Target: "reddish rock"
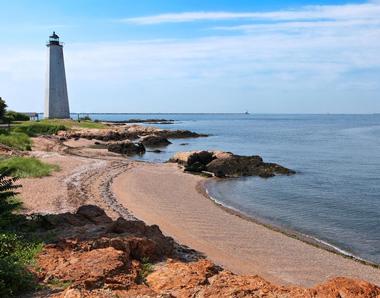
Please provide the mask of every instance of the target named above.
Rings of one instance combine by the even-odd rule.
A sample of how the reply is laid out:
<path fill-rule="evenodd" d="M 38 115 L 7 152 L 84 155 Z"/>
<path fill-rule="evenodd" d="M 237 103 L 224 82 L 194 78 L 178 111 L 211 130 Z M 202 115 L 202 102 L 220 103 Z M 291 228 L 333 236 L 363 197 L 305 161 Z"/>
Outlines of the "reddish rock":
<path fill-rule="evenodd" d="M 208 278 L 216 274 L 220 269 L 208 260 L 202 260 L 198 262 L 185 263 L 173 261 L 168 263 L 164 266 L 161 267 L 147 277 L 147 282 L 152 289 L 158 293 L 165 294 L 169 293 L 175 297 L 195 297 L 196 294 L 204 290 L 205 287 L 208 283 Z"/>
<path fill-rule="evenodd" d="M 208 260 L 203 259 L 195 262 L 184 262 L 173 260 L 164 260 L 168 257 L 174 257 L 173 252 L 174 243 L 172 239 L 164 236 L 157 226 L 147 226 L 144 222 L 127 220 L 120 218 L 112 223 L 103 210 L 95 206 L 83 206 L 74 214 L 56 215 L 53 221 L 49 215 L 50 224 L 60 236 L 70 234 L 73 238 L 66 238 L 52 244 L 46 245 L 37 258 L 39 269 L 36 273 L 41 281 L 46 284 L 54 280 L 58 280 L 62 282 L 72 282 L 68 289 L 56 294 L 52 294 L 48 297 L 65 298 L 90 297 L 106 298 L 117 297 L 270 297 L 298 298 L 302 297 L 345 298 L 363 297 L 380 298 L 380 287 L 364 281 L 338 277 L 311 288 L 307 288 L 275 285 L 258 276 L 246 276 L 236 275 L 217 266 Z M 147 260 L 151 262 L 164 261 L 156 265 L 153 273 L 148 274 L 151 269 L 147 269 Z"/>

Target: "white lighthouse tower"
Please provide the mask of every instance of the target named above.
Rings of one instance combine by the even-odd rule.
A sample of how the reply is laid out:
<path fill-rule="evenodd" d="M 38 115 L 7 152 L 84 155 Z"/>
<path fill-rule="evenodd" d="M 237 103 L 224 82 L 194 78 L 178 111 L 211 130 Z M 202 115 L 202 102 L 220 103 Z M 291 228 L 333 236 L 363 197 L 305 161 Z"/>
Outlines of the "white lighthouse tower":
<path fill-rule="evenodd" d="M 54 32 L 49 38 L 49 42 L 47 43 L 48 51 L 48 60 L 46 78 L 45 103 L 45 118 L 70 118 L 69 104 L 68 99 L 66 80 L 63 51 L 63 45 L 59 41 L 59 36 Z"/>

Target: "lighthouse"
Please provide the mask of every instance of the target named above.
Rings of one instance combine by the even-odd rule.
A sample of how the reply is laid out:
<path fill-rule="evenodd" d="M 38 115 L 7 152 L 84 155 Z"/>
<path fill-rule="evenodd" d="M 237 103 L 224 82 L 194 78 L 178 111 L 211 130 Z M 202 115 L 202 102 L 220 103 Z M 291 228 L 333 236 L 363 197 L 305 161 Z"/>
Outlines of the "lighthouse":
<path fill-rule="evenodd" d="M 45 111 L 44 118 L 70 118 L 69 106 L 67 89 L 63 51 L 63 44 L 59 40 L 59 36 L 54 32 L 49 38 L 47 45 L 48 51 L 48 57 L 46 79 L 45 102 Z"/>

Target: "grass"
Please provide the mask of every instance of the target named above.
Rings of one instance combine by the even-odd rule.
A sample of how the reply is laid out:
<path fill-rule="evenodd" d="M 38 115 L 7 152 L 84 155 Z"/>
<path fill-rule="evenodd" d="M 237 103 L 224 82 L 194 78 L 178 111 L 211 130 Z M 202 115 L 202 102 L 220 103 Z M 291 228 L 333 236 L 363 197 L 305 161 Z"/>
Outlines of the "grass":
<path fill-rule="evenodd" d="M 74 128 L 89 128 L 102 129 L 108 127 L 101 123 L 88 120 L 81 120 L 80 122 L 69 119 L 45 119 L 40 121 L 31 121 L 17 122 L 14 128 L 14 132 L 21 132 L 33 137 L 39 135 L 51 135 L 56 133 L 61 130 L 68 130 Z"/>
<path fill-rule="evenodd" d="M 13 132 L 1 131 L 0 134 L 0 144 L 3 144 L 16 149 L 24 151 L 27 150 L 31 150 L 31 147 L 32 143 L 28 135 L 24 133 Z"/>
<path fill-rule="evenodd" d="M 18 132 L 23 133 L 31 137 L 33 137 L 39 135 L 51 135 L 55 134 L 59 131 L 61 130 L 65 130 L 69 129 L 64 125 L 60 124 L 52 124 L 44 122 L 30 121 L 26 121 L 28 122 L 22 122 L 16 125 L 16 126 L 13 130 L 14 132 Z"/>
<path fill-rule="evenodd" d="M 41 177 L 50 175 L 54 171 L 58 171 L 60 166 L 44 163 L 36 158 L 32 157 L 12 157 L 10 158 L 0 160 L 0 171 L 5 171 L 3 170 L 8 169 L 10 174 L 13 176 L 22 178 L 31 177 Z"/>

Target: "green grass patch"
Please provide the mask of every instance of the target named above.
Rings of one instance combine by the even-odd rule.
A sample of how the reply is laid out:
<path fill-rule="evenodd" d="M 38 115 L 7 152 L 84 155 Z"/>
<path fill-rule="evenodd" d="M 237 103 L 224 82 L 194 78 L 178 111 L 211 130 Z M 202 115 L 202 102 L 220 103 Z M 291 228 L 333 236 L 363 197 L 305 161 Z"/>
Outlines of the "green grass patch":
<path fill-rule="evenodd" d="M 102 123 L 96 122 L 89 120 L 82 120 L 79 122 L 75 122 L 77 127 L 84 128 L 102 129 L 107 128 L 107 125 L 106 125 Z"/>
<path fill-rule="evenodd" d="M 31 177 L 41 177 L 50 175 L 54 171 L 58 171 L 60 166 L 44 163 L 38 159 L 33 157 L 12 157 L 10 158 L 0 160 L 0 171 L 9 170 L 9 174 L 13 176 L 22 178 Z"/>
<path fill-rule="evenodd" d="M 31 147 L 32 143 L 28 135 L 24 133 L 2 131 L 1 131 L 0 132 L 0 143 L 19 150 L 31 150 Z"/>
<path fill-rule="evenodd" d="M 64 125 L 60 124 L 54 124 L 42 122 L 32 121 L 28 121 L 26 122 L 22 122 L 16 125 L 13 129 L 14 132 L 20 132 L 32 137 L 40 135 L 50 135 L 57 134 L 58 131 L 62 130 L 66 130 L 69 128 Z"/>
<path fill-rule="evenodd" d="M 100 123 L 89 120 L 81 120 L 80 122 L 69 119 L 46 119 L 39 121 L 32 121 L 18 122 L 12 130 L 16 132 L 21 132 L 33 137 L 40 135 L 52 135 L 56 133 L 61 130 L 67 130 L 75 128 L 87 128 L 102 129 L 108 127 L 104 124 Z"/>

